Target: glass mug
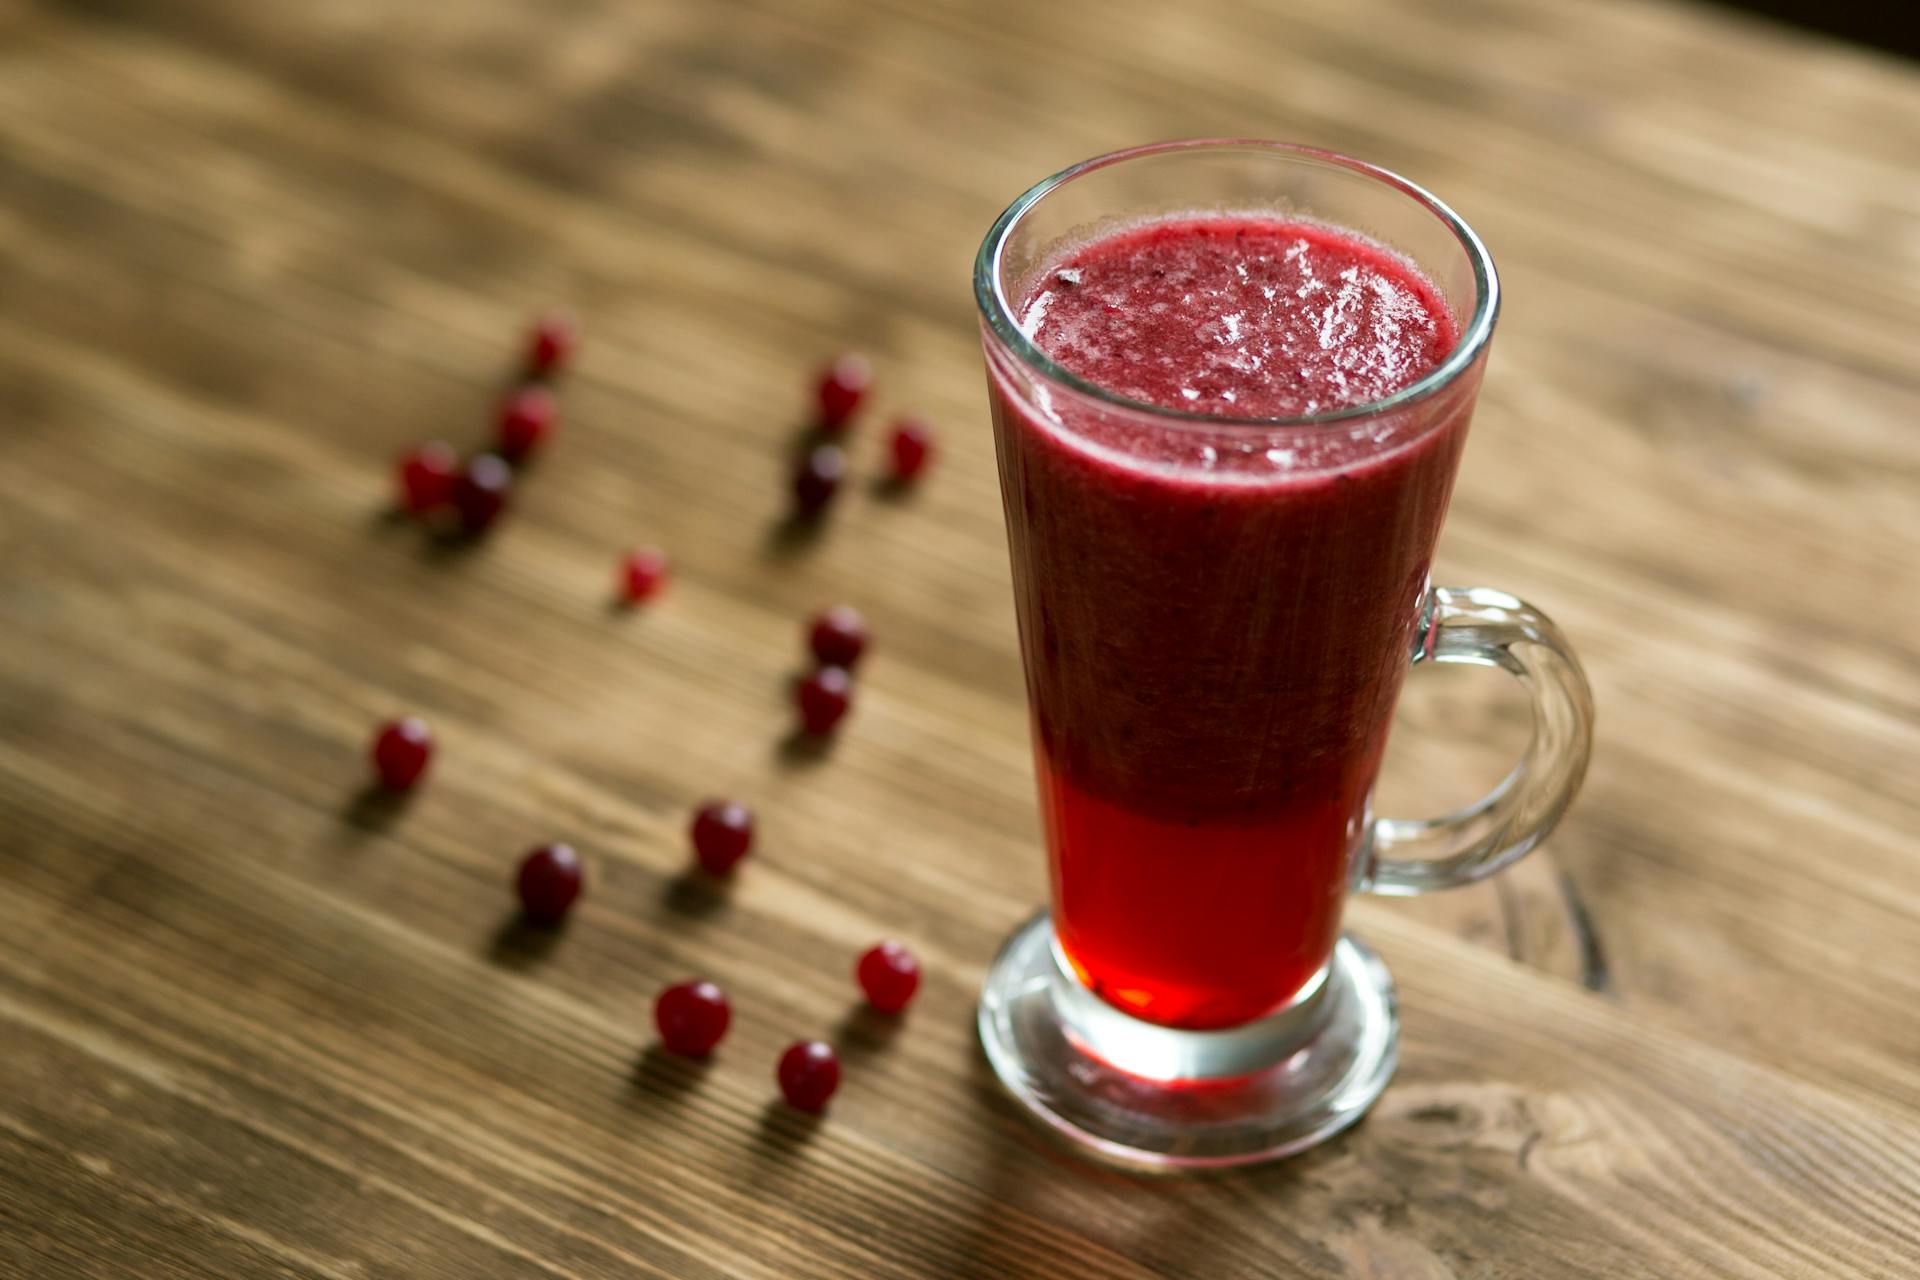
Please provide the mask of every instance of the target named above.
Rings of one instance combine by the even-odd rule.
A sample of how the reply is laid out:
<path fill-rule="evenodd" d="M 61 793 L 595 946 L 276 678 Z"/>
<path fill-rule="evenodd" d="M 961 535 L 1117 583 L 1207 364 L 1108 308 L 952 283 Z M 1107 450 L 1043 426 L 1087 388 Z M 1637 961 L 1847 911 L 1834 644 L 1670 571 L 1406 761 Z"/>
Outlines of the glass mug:
<path fill-rule="evenodd" d="M 1548 833 L 1577 792 L 1589 753 L 1591 697 L 1578 663 L 1551 621 L 1498 591 L 1430 587 L 1427 574 L 1487 356 L 1498 304 L 1497 274 L 1481 240 L 1439 200 L 1391 172 L 1327 152 L 1263 141 L 1191 141 L 1148 146 L 1093 159 L 1038 183 L 1000 215 L 979 251 L 975 276 L 1052 888 L 1052 906 L 1013 935 L 988 971 L 978 1025 L 991 1066 L 1016 1099 L 1089 1153 L 1142 1168 L 1221 1165 L 1285 1156 L 1354 1123 L 1384 1088 L 1395 1063 L 1398 1023 L 1390 977 L 1378 957 L 1339 928 L 1348 893 L 1410 894 L 1480 880 L 1523 856 Z M 1023 333 L 1016 311 L 1072 247 L 1154 218 L 1211 214 L 1270 216 L 1349 229 L 1419 266 L 1452 309 L 1460 338 L 1428 375 L 1375 403 L 1295 418 L 1231 419 L 1132 401 L 1059 367 Z M 1532 699 L 1533 735 L 1522 761 L 1489 795 L 1456 815 L 1421 822 L 1374 818 L 1369 801 L 1403 674 L 1420 661 L 1500 666 L 1520 679 Z"/>

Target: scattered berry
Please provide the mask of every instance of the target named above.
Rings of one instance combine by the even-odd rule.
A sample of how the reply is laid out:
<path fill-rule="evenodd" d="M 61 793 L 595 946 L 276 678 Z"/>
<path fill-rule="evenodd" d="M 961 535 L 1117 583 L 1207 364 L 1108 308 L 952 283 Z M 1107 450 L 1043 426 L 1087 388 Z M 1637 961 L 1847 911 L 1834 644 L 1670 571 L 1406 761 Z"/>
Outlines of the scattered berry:
<path fill-rule="evenodd" d="M 897 421 L 890 442 L 894 479 L 903 484 L 911 481 L 923 471 L 931 459 L 933 448 L 933 434 L 930 425 L 916 417 L 903 417 Z"/>
<path fill-rule="evenodd" d="M 856 609 L 846 605 L 836 605 L 824 611 L 814 620 L 809 635 L 809 644 L 814 657 L 823 665 L 852 668 L 864 653 L 870 638 L 865 619 Z"/>
<path fill-rule="evenodd" d="M 856 969 L 856 976 L 869 1002 L 879 1011 L 890 1014 L 898 1014 L 909 1004 L 916 992 L 920 981 L 920 966 L 913 954 L 897 941 L 887 940 L 871 948 L 860 957 Z"/>
<path fill-rule="evenodd" d="M 819 668 L 799 683 L 796 698 L 804 731 L 817 738 L 830 734 L 849 709 L 851 700 L 851 678 L 844 668 L 828 665 Z"/>
<path fill-rule="evenodd" d="M 843 428 L 859 406 L 871 383 L 871 370 L 865 358 L 852 352 L 837 357 L 823 373 L 818 389 L 819 405 L 819 425 L 825 430 L 837 432 Z"/>
<path fill-rule="evenodd" d="M 712 800 L 698 808 L 691 829 L 691 838 L 699 863 L 704 870 L 716 876 L 727 874 L 750 851 L 754 834 L 754 820 L 751 810 L 733 801 Z"/>
<path fill-rule="evenodd" d="M 656 596 L 666 583 L 668 568 L 666 554 L 657 547 L 649 546 L 630 551 L 622 559 L 620 569 L 620 589 L 622 598 L 629 604 L 639 604 Z"/>
<path fill-rule="evenodd" d="M 539 319 L 530 337 L 527 360 L 528 372 L 535 376 L 551 375 L 570 361 L 579 340 L 578 324 L 570 313 L 556 310 L 548 312 Z"/>
<path fill-rule="evenodd" d="M 838 1057 L 832 1046 L 820 1041 L 801 1041 L 788 1048 L 779 1061 L 777 1075 L 779 1086 L 788 1104 L 800 1110 L 817 1113 L 823 1109 L 838 1087 L 841 1071 Z"/>
<path fill-rule="evenodd" d="M 430 763 L 433 747 L 431 734 L 425 722 L 417 717 L 407 717 L 383 726 L 376 738 L 372 752 L 372 760 L 381 785 L 391 791 L 405 791 L 415 785 Z"/>
<path fill-rule="evenodd" d="M 797 509 L 802 515 L 813 516 L 824 510 L 834 497 L 846 472 L 846 456 L 836 445 L 825 444 L 816 447 L 808 452 L 794 478 L 793 489 Z"/>
<path fill-rule="evenodd" d="M 655 1020 L 663 1045 L 671 1052 L 692 1057 L 703 1057 L 711 1053 L 725 1035 L 730 1021 L 730 1006 L 724 992 L 713 982 L 702 980 L 691 980 L 666 988 L 655 1003 Z"/>
<path fill-rule="evenodd" d="M 500 453 L 507 459 L 516 461 L 526 458 L 550 437 L 556 427 L 558 419 L 558 403 L 550 390 L 540 384 L 529 384 L 516 390 L 501 405 L 498 422 L 498 441 Z"/>
<path fill-rule="evenodd" d="M 453 502 L 459 514 L 462 527 L 468 534 L 477 535 L 489 529 L 504 511 L 512 490 L 513 474 L 507 463 L 497 455 L 482 453 L 469 460 L 455 484 Z"/>
<path fill-rule="evenodd" d="M 556 843 L 537 847 L 526 856 L 518 871 L 517 888 L 523 911 L 528 920 L 543 927 L 557 925 L 565 918 L 581 891 L 583 883 L 583 868 L 579 857 L 568 844 Z"/>
<path fill-rule="evenodd" d="M 425 514 L 445 505 L 451 500 L 460 466 L 458 454 L 445 442 L 433 441 L 424 444 L 402 456 L 399 472 L 401 500 L 404 509 L 413 514 Z"/>

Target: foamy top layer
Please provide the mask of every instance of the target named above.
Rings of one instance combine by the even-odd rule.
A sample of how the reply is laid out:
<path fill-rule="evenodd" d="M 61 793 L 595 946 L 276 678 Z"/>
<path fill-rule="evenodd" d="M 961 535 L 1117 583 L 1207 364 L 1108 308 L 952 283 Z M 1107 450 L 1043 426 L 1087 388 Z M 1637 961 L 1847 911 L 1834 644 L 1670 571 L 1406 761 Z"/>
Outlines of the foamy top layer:
<path fill-rule="evenodd" d="M 1411 264 L 1371 241 L 1322 225 L 1243 216 L 1173 218 L 1131 228 L 1074 248 L 1042 273 L 1016 312 L 1022 329 L 1047 356 L 1086 381 L 1131 400 L 1196 413 L 1245 418 L 1292 417 L 1360 406 L 1386 398 L 1422 377 L 1443 362 L 1458 340 L 1458 326 L 1438 290 Z"/>

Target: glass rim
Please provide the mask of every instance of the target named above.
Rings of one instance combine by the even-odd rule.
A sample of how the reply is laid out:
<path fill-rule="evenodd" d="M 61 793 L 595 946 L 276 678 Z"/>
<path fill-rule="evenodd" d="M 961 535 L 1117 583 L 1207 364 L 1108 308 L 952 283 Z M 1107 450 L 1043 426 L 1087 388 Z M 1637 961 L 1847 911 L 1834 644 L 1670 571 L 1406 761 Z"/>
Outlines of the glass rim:
<path fill-rule="evenodd" d="M 1314 427 L 1370 418 L 1423 400 L 1442 390 L 1475 362 L 1490 340 L 1499 304 L 1499 281 L 1490 255 L 1477 233 L 1445 203 L 1417 184 L 1385 168 L 1332 151 L 1302 144 L 1257 139 L 1201 138 L 1145 144 L 1092 157 L 1046 177 L 1016 198 L 992 224 L 977 254 L 973 273 L 975 302 L 989 329 L 1034 372 L 1049 380 L 1104 403 L 1180 425 L 1213 427 Z M 1474 308 L 1451 353 L 1427 374 L 1389 395 L 1366 403 L 1311 414 L 1270 417 L 1234 417 L 1168 407 L 1125 397 L 1077 375 L 1049 357 L 1019 327 L 1002 290 L 1000 267 L 1006 239 L 1023 217 L 1053 191 L 1090 172 L 1142 157 L 1188 151 L 1232 149 L 1267 152 L 1277 156 L 1309 159 L 1344 168 L 1398 190 L 1441 220 L 1467 254 L 1474 276 Z"/>

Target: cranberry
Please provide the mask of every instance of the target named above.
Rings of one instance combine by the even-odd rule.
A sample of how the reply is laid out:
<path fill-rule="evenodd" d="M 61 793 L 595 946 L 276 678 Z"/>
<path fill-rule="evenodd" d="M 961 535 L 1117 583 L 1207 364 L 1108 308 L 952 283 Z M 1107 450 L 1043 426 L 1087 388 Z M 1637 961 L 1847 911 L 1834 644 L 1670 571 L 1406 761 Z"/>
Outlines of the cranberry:
<path fill-rule="evenodd" d="M 846 472 L 846 456 L 836 445 L 826 444 L 816 447 L 808 452 L 794 478 L 793 489 L 797 509 L 802 515 L 813 516 L 824 510 L 834 497 Z"/>
<path fill-rule="evenodd" d="M 566 916 L 583 887 L 583 868 L 579 857 L 571 847 L 562 842 L 537 847 L 526 856 L 518 871 L 517 888 L 523 911 L 529 921 L 542 926 L 558 925 Z"/>
<path fill-rule="evenodd" d="M 779 1061 L 777 1075 L 779 1086 L 787 1102 L 795 1108 L 809 1112 L 819 1112 L 824 1108 L 838 1087 L 841 1071 L 839 1059 L 832 1046 L 820 1041 L 801 1041 L 788 1048 Z"/>
<path fill-rule="evenodd" d="M 622 558 L 620 570 L 620 588 L 622 597 L 628 604 L 637 604 L 651 599 L 665 586 L 668 572 L 667 557 L 659 548 L 648 546 L 631 551 Z"/>
<path fill-rule="evenodd" d="M 507 463 L 497 455 L 482 453 L 470 459 L 456 482 L 453 498 L 463 528 L 467 533 L 477 535 L 488 530 L 504 511 L 512 490 L 513 474 Z"/>
<path fill-rule="evenodd" d="M 819 425 L 829 431 L 837 431 L 843 428 L 859 406 L 871 383 L 871 372 L 867 361 L 859 354 L 847 353 L 836 358 L 823 373 L 818 389 L 819 407 Z"/>
<path fill-rule="evenodd" d="M 902 484 L 911 481 L 923 471 L 931 458 L 933 450 L 933 435 L 931 427 L 924 420 L 914 417 L 903 417 L 896 424 L 890 442 L 894 478 Z"/>
<path fill-rule="evenodd" d="M 730 1005 L 724 992 L 714 983 L 704 980 L 690 980 L 667 988 L 657 999 L 654 1011 L 656 1024 L 664 1046 L 672 1052 L 692 1057 L 703 1057 L 712 1052 L 726 1033 L 730 1020 Z"/>
<path fill-rule="evenodd" d="M 413 514 L 425 514 L 445 505 L 451 500 L 460 464 L 458 455 L 449 444 L 434 440 L 424 444 L 401 457 L 399 476 L 402 506 Z"/>
<path fill-rule="evenodd" d="M 830 734 L 849 709 L 851 700 L 851 678 L 844 668 L 829 665 L 821 667 L 799 683 L 796 698 L 805 732 L 817 738 Z"/>
<path fill-rule="evenodd" d="M 814 620 L 809 635 L 809 645 L 816 659 L 823 665 L 851 668 L 858 662 L 869 642 L 869 634 L 864 617 L 851 606 L 837 605 L 826 610 Z"/>
<path fill-rule="evenodd" d="M 701 868 L 714 875 L 725 875 L 750 851 L 754 833 L 754 818 L 749 808 L 731 801 L 712 800 L 698 808 L 691 829 L 691 839 Z"/>
<path fill-rule="evenodd" d="M 415 785 L 430 763 L 433 747 L 431 733 L 424 721 L 416 717 L 408 717 L 383 725 L 372 748 L 372 758 L 381 786 L 393 791 L 405 791 Z"/>
<path fill-rule="evenodd" d="M 920 966 L 913 954 L 897 941 L 886 940 L 871 948 L 860 957 L 856 969 L 856 976 L 869 1002 L 882 1013 L 898 1014 L 909 1004 L 916 992 L 920 981 Z"/>
<path fill-rule="evenodd" d="M 569 362 L 578 343 L 579 335 L 577 322 L 569 312 L 555 310 L 547 313 L 540 318 L 532 332 L 529 342 L 527 361 L 529 373 L 538 376 L 551 374 Z"/>
<path fill-rule="evenodd" d="M 510 461 L 523 459 L 535 451 L 554 432 L 558 419 L 558 404 L 552 393 L 544 386 L 533 384 L 518 388 L 501 406 L 498 423 L 499 452 Z"/>

